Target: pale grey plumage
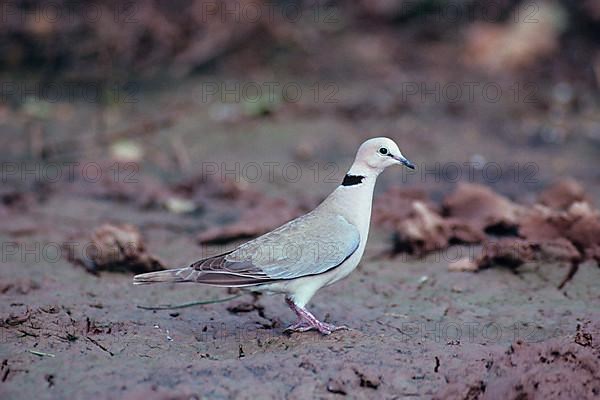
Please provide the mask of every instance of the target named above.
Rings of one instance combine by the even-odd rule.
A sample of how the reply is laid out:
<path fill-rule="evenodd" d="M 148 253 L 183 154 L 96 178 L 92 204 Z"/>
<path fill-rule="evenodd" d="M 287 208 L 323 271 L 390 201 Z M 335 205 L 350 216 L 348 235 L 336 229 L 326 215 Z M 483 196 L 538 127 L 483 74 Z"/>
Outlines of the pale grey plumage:
<path fill-rule="evenodd" d="M 352 254 L 358 247 L 360 243 L 360 235 L 356 227 L 351 224 L 341 215 L 330 214 L 322 210 L 315 211 L 291 221 L 276 229 L 256 239 L 246 243 L 225 257 L 225 260 L 233 262 L 249 262 L 270 279 L 292 279 L 324 272 L 340 264 Z"/>
<path fill-rule="evenodd" d="M 238 247 L 230 252 L 198 261 L 187 267 L 134 276 L 134 284 L 144 284 L 160 282 L 194 282 L 227 287 L 241 287 L 265 293 L 282 293 L 286 295 L 286 301 L 298 318 L 298 322 L 287 329 L 294 331 L 316 329 L 322 333 L 327 334 L 344 327 L 339 327 L 318 321 L 305 307 L 308 302 L 319 289 L 334 283 L 350 274 L 357 266 L 364 252 L 369 230 L 373 191 L 377 176 L 387 167 L 393 165 L 404 165 L 409 168 L 414 168 L 413 164 L 403 156 L 396 144 L 388 138 L 372 138 L 362 144 L 351 167 L 341 185 L 311 212 Z"/>
<path fill-rule="evenodd" d="M 291 221 L 274 230 L 244 244 L 228 253 L 198 261 L 188 267 L 172 271 L 171 275 L 178 281 L 199 282 L 221 286 L 249 286 L 273 281 L 293 279 L 323 273 L 341 264 L 356 251 L 360 244 L 360 235 L 358 229 L 339 214 L 333 214 L 321 209 L 317 209 L 312 212 Z M 165 270 L 140 276 L 146 279 L 165 277 Z M 146 283 L 144 280 L 135 283 Z"/>

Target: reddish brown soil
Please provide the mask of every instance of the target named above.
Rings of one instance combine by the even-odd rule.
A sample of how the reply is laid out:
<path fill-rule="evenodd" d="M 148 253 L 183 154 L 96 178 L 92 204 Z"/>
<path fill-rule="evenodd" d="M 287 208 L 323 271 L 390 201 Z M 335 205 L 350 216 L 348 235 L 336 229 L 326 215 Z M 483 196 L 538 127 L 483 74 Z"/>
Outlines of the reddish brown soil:
<path fill-rule="evenodd" d="M 223 246 L 199 246 L 196 235 L 227 220 L 234 222 L 246 195 L 208 191 L 200 213 L 179 215 L 148 204 L 143 190 L 127 188 L 134 194 L 116 199 L 104 196 L 104 189 L 89 193 L 76 182 L 49 187 L 47 196 L 4 207 L 8 217 L 2 225 L 2 241 L 17 247 L 6 253 L 0 277 L 1 391 L 3 398 L 187 398 L 200 397 L 223 398 L 336 398 L 343 394 L 360 398 L 429 397 L 452 398 L 510 398 L 539 396 L 581 398 L 598 394 L 598 285 L 600 270 L 593 262 L 585 262 L 562 289 L 556 289 L 570 270 L 564 263 L 528 263 L 515 270 L 491 268 L 478 273 L 448 272 L 448 263 L 470 253 L 468 247 L 456 247 L 418 259 L 403 254 L 388 258 L 392 243 L 384 224 L 374 226 L 367 253 L 359 269 L 347 279 L 318 293 L 309 307 L 318 316 L 354 329 L 324 337 L 314 333 L 286 335 L 282 329 L 294 319 L 280 297 L 244 295 L 232 301 L 173 310 L 150 311 L 136 307 L 140 305 L 174 304 L 232 296 L 226 290 L 190 285 L 132 287 L 130 273 L 102 272 L 95 276 L 65 256 L 55 258 L 52 245 L 68 241 L 85 242 L 94 229 L 107 222 L 132 224 L 142 231 L 145 251 L 172 267 L 224 250 Z M 336 184 L 307 180 L 297 183 L 284 182 L 285 188 L 275 193 L 314 190 L 289 201 L 304 210 Z M 156 184 L 154 199 L 180 191 L 182 187 Z M 274 182 L 259 182 L 256 187 L 273 192 Z M 420 159 L 419 145 L 405 151 Z M 349 152 L 354 145 L 340 144 L 339 154 Z M 382 177 L 382 187 L 389 185 L 392 172 Z M 270 147 L 285 155 L 285 148 L 273 142 Z M 148 184 L 148 177 L 142 173 L 138 187 Z M 247 146 L 243 152 L 249 158 L 254 148 Z"/>
<path fill-rule="evenodd" d="M 574 198 L 600 207 L 598 74 L 597 49 L 570 39 L 548 45 L 520 70 L 491 70 L 471 53 L 481 51 L 484 59 L 495 59 L 496 49 L 485 43 L 505 44 L 503 32 L 481 26 L 466 30 L 446 26 L 443 34 L 417 21 L 413 29 L 397 30 L 374 20 L 366 27 L 337 34 L 340 26 L 325 27 L 330 35 L 285 30 L 257 35 L 252 45 L 215 59 L 215 75 L 204 70 L 179 81 L 154 79 L 152 89 L 141 85 L 133 103 L 32 102 L 0 105 L 0 161 L 22 170 L 33 167 L 34 175 L 4 174 L 0 186 L 0 399 L 216 399 L 393 398 L 542 399 L 598 397 L 599 389 L 600 294 L 598 224 L 578 224 L 581 208 L 566 208 Z M 324 337 L 316 333 L 286 335 L 282 331 L 294 318 L 280 297 L 242 295 L 228 302 L 154 311 L 138 307 L 191 302 L 236 296 L 225 290 L 194 285 L 132 287 L 132 272 L 117 272 L 103 261 L 80 262 L 93 235 L 112 249 L 121 235 L 102 226 L 133 226 L 137 252 L 115 251 L 120 270 L 129 268 L 132 260 L 143 265 L 177 267 L 231 248 L 233 242 L 260 233 L 312 207 L 340 183 L 358 145 L 368 136 L 391 136 L 418 168 L 414 173 L 398 169 L 383 173 L 376 188 L 376 213 L 364 260 L 349 278 L 319 292 L 309 306 L 318 317 L 354 328 Z M 495 256 L 478 273 L 448 271 L 453 261 L 479 258 L 481 234 L 492 237 L 526 222 L 532 236 L 551 231 L 566 237 L 570 246 L 546 249 L 558 257 L 528 258 L 508 268 L 499 267 Z M 228 81 L 296 83 L 305 88 L 301 101 L 271 104 L 265 109 L 239 101 L 224 105 L 216 99 L 202 100 L 203 85 Z M 406 92 L 407 85 L 432 87 L 477 82 L 476 99 L 453 102 Z M 436 212 L 439 231 L 416 231 L 428 240 L 393 257 L 395 229 L 401 224 L 410 229 Z M 268 62 L 256 60 L 266 43 L 280 37 L 293 43 L 290 57 L 274 52 Z M 464 193 L 452 196 L 459 183 L 479 183 L 491 188 L 482 203 Z M 530 214 L 528 221 L 514 216 L 510 201 L 531 210 L 537 198 L 553 215 Z M 143 156 L 132 164 L 117 160 L 122 139 L 128 139 Z M 480 89 L 489 83 L 502 87 L 504 95 L 497 102 L 484 98 Z M 311 88 L 333 82 L 336 102 L 323 101 L 330 92 L 321 90 L 318 102 Z M 62 165 L 63 179 L 48 183 L 49 171 L 41 169 L 51 163 Z M 569 182 L 539 198 L 543 188 L 571 176 L 584 192 Z M 103 179 L 91 182 L 82 177 L 89 165 L 104 171 Z M 262 166 L 262 178 L 254 178 L 251 162 Z M 233 183 L 221 178 L 239 164 Z M 69 180 L 67 162 L 80 162 Z M 477 42 L 478 32 L 497 40 Z M 566 216 L 569 225 L 554 225 Z M 265 163 L 275 164 L 273 177 Z M 413 199 L 424 205 L 415 211 Z M 573 250 L 578 268 L 570 261 Z"/>

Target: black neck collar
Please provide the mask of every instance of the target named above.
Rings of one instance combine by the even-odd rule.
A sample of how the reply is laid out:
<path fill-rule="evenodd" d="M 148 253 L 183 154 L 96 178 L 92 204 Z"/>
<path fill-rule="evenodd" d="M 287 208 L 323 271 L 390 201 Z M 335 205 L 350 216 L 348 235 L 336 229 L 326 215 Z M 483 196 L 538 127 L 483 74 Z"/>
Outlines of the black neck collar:
<path fill-rule="evenodd" d="M 362 183 L 362 181 L 367 177 L 359 175 L 354 175 L 346 174 L 343 180 L 341 185 L 344 186 L 352 186 L 357 185 Z"/>

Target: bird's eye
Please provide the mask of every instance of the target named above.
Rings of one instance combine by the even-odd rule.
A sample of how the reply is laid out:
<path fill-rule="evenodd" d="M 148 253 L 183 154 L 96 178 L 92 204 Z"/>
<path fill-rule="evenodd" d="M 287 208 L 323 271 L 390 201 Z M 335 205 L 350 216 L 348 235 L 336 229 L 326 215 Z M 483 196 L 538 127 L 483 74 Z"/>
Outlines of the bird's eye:
<path fill-rule="evenodd" d="M 388 154 L 388 150 L 385 148 L 380 148 L 379 151 L 379 153 L 383 155 L 387 155 Z"/>

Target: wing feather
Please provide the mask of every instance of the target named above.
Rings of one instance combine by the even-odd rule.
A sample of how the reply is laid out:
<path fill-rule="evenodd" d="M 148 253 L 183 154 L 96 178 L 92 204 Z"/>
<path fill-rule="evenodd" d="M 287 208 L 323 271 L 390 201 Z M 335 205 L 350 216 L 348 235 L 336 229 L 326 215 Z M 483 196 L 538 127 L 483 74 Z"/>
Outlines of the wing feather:
<path fill-rule="evenodd" d="M 359 246 L 361 238 L 357 228 L 340 215 L 309 213 L 245 244 L 228 253 L 198 261 L 190 266 L 193 270 L 188 278 L 193 281 L 226 286 L 244 286 L 263 283 L 271 281 L 291 279 L 323 273 L 339 265 L 354 253 Z"/>

